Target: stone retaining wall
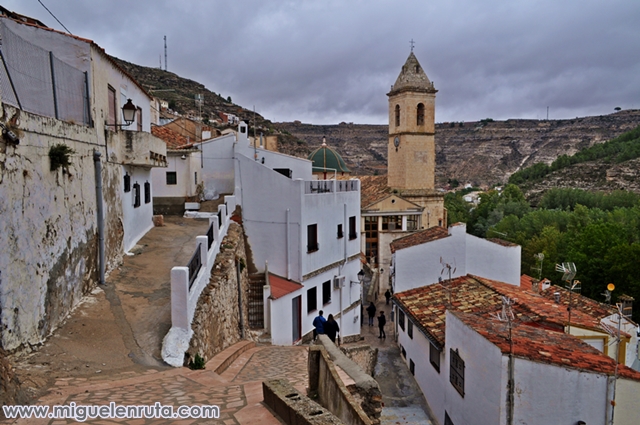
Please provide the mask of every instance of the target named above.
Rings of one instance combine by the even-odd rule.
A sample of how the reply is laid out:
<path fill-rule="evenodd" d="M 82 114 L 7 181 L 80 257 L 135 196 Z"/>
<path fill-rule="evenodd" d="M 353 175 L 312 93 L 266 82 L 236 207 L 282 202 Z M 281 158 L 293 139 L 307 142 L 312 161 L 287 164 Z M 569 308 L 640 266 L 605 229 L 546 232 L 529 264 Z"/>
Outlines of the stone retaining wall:
<path fill-rule="evenodd" d="M 194 358 L 196 354 L 200 355 L 205 362 L 226 348 L 243 339 L 241 331 L 238 286 L 238 264 L 241 270 L 240 278 L 243 318 L 243 325 L 246 335 L 249 336 L 247 319 L 248 313 L 248 293 L 249 283 L 243 233 L 243 228 L 235 222 L 230 222 L 227 234 L 221 244 L 220 251 L 215 260 L 208 285 L 204 288 L 199 298 L 192 324 L 193 335 L 185 359 L 185 363 Z"/>
<path fill-rule="evenodd" d="M 348 358 L 359 366 L 367 375 L 374 376 L 374 372 L 377 361 L 378 349 L 367 345 L 358 345 L 356 346 L 340 347 L 340 349 Z"/>

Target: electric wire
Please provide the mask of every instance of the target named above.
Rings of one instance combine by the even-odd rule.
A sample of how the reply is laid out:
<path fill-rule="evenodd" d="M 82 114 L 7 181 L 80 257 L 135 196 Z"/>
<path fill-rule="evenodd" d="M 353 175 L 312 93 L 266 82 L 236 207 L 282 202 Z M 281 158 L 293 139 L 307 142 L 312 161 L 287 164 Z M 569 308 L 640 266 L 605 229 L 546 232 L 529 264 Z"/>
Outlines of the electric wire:
<path fill-rule="evenodd" d="M 52 12 L 43 4 L 41 0 L 38 0 L 38 1 L 45 9 L 70 35 L 73 35 Z"/>

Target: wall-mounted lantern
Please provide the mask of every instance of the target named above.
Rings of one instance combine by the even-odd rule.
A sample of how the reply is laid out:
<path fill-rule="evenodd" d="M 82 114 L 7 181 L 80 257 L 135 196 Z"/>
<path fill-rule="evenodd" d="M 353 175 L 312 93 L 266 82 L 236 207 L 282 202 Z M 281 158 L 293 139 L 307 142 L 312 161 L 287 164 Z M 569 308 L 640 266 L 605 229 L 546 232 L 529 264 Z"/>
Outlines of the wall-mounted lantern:
<path fill-rule="evenodd" d="M 132 103 L 131 99 L 127 99 L 127 102 L 123 105 L 121 109 L 122 109 L 124 124 L 104 124 L 107 126 L 119 128 L 125 127 L 131 125 L 135 121 L 135 117 L 137 110 L 136 106 Z"/>

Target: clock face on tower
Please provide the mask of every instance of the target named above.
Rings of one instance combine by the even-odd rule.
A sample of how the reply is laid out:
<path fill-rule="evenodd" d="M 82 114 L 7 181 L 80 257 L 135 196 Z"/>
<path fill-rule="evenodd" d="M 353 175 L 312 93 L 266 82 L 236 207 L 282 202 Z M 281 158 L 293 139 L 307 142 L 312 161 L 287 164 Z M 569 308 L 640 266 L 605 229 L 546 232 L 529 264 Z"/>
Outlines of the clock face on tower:
<path fill-rule="evenodd" d="M 394 145 L 396 148 L 396 152 L 399 146 L 400 142 L 400 141 L 399 137 L 396 136 L 394 140 Z"/>

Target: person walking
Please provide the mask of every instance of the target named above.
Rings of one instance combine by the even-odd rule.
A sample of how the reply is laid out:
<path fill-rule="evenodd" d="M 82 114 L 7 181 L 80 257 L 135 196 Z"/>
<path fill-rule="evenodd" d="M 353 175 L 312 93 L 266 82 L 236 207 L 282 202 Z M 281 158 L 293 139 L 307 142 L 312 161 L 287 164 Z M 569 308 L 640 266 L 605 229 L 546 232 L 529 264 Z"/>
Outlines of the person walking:
<path fill-rule="evenodd" d="M 378 325 L 380 333 L 380 336 L 377 338 L 382 338 L 386 339 L 386 335 L 384 329 L 384 327 L 386 323 L 386 318 L 384 314 L 384 311 L 380 311 L 380 316 L 378 316 Z"/>
<path fill-rule="evenodd" d="M 324 326 L 326 322 L 326 320 L 323 316 L 323 312 L 321 309 L 318 316 L 313 320 L 314 331 L 314 335 L 313 340 L 315 341 L 317 337 L 317 335 L 323 334 L 325 333 Z"/>
<path fill-rule="evenodd" d="M 336 341 L 336 334 L 339 333 L 340 329 L 338 324 L 334 319 L 333 315 L 331 314 L 330 313 L 325 324 L 324 325 L 324 330 L 325 334 L 329 337 L 331 341 L 335 343 Z"/>
<path fill-rule="evenodd" d="M 391 297 L 391 293 L 389 289 L 387 289 L 384 295 L 386 299 L 386 305 L 389 305 L 389 302 Z"/>
<path fill-rule="evenodd" d="M 373 302 L 370 302 L 370 304 L 367 308 L 368 315 L 369 319 L 369 326 L 373 326 L 374 324 L 374 319 L 376 311 L 377 310 L 376 307 Z"/>

